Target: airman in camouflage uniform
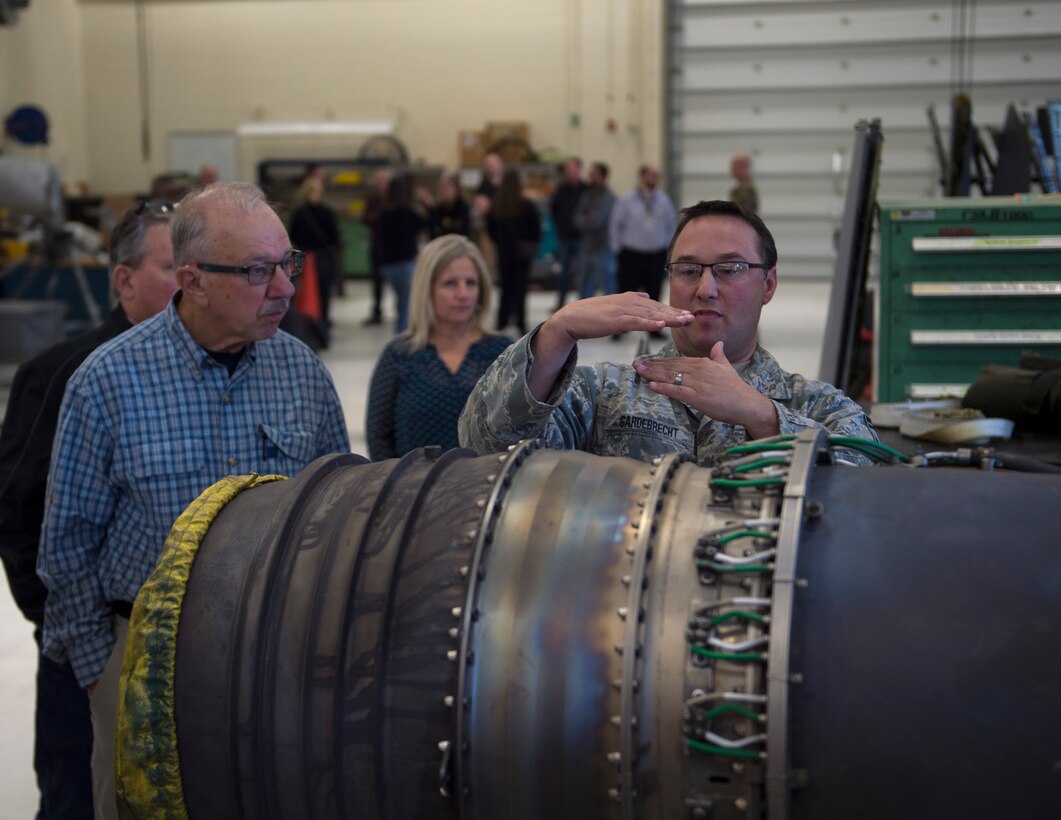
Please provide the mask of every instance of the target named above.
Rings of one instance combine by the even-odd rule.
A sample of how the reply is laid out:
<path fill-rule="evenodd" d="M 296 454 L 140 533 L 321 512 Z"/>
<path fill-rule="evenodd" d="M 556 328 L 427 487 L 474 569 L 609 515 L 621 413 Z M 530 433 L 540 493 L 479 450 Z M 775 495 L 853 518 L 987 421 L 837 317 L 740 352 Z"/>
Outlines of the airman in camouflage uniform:
<path fill-rule="evenodd" d="M 532 363 L 531 347 L 535 330 L 504 352 L 477 384 L 461 421 L 461 443 L 481 453 L 497 452 L 525 438 L 542 438 L 546 446 L 556 449 L 576 449 L 602 455 L 623 456 L 644 460 L 677 451 L 686 453 L 702 466 L 710 466 L 722 457 L 726 448 L 746 442 L 748 436 L 744 426 L 713 420 L 685 403 L 654 391 L 630 364 L 608 363 L 576 366 L 573 353 L 546 402 L 539 402 L 528 392 L 526 375 Z M 876 439 L 861 407 L 832 385 L 785 372 L 769 352 L 759 346 L 740 376 L 748 384 L 773 401 L 778 414 L 780 434 L 788 434 L 825 426 L 836 434 Z M 670 342 L 653 358 L 666 359 L 680 355 Z M 851 454 L 847 460 L 869 461 Z M 477 412 L 466 411 L 474 404 Z"/>
<path fill-rule="evenodd" d="M 785 372 L 756 339 L 760 311 L 776 290 L 776 246 L 762 221 L 732 202 L 702 202 L 683 211 L 669 249 L 670 306 L 637 292 L 583 299 L 567 305 L 501 355 L 481 379 L 466 404 L 459 426 L 461 444 L 482 453 L 497 452 L 524 438 L 542 438 L 549 447 L 648 460 L 664 453 L 684 452 L 704 467 L 715 463 L 728 447 L 750 440 L 822 427 L 835 434 L 876 440 L 876 434 L 860 406 L 831 385 Z M 658 331 L 670 326 L 673 340 L 658 354 L 626 364 L 611 363 L 577 366 L 577 340 L 630 331 Z M 854 451 L 842 451 L 843 459 L 867 464 L 870 460 Z"/>

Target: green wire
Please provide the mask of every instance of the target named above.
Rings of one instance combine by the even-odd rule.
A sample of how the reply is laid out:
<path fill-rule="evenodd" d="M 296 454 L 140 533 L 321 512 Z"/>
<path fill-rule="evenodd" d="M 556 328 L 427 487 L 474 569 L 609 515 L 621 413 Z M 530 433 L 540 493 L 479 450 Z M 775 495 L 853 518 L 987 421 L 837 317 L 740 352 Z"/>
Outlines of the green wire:
<path fill-rule="evenodd" d="M 882 443 L 856 437 L 842 436 L 830 436 L 830 445 L 834 444 L 850 446 L 856 449 L 865 451 L 865 448 L 870 448 L 887 454 L 903 462 L 909 462 L 910 458 L 901 452 Z"/>
<path fill-rule="evenodd" d="M 723 479 L 719 478 L 711 480 L 711 487 L 731 487 L 735 488 L 774 485 L 782 485 L 785 483 L 783 478 L 776 478 L 750 479 Z"/>
<path fill-rule="evenodd" d="M 754 443 L 739 445 L 729 448 L 725 451 L 727 455 L 736 455 L 744 453 L 748 453 L 773 450 L 789 450 L 793 448 L 793 444 L 787 443 L 773 444 L 762 441 L 757 441 Z"/>
<path fill-rule="evenodd" d="M 735 531 L 719 538 L 719 545 L 722 546 L 743 537 L 765 538 L 776 540 L 776 532 L 746 529 Z"/>
<path fill-rule="evenodd" d="M 715 616 L 710 619 L 711 626 L 715 626 L 726 621 L 734 618 L 762 623 L 766 620 L 765 616 L 760 614 L 741 610 L 734 610 Z"/>
<path fill-rule="evenodd" d="M 736 653 L 729 653 L 710 650 L 696 646 L 692 646 L 691 649 L 694 653 L 704 657 L 720 660 L 743 661 L 762 661 L 766 660 L 765 654 L 752 652 Z"/>
<path fill-rule="evenodd" d="M 763 459 L 738 466 L 732 472 L 739 473 L 745 472 L 762 467 L 777 465 L 787 465 L 789 461 L 783 458 L 771 458 Z"/>
<path fill-rule="evenodd" d="M 743 749 L 727 749 L 698 741 L 693 739 L 687 739 L 687 744 L 694 749 L 708 753 L 735 757 L 748 758 L 760 758 L 761 753 L 755 750 Z"/>
<path fill-rule="evenodd" d="M 741 706 L 733 704 L 723 704 L 713 708 L 706 713 L 706 717 L 710 719 L 725 713 L 736 713 L 758 722 L 765 722 L 766 716 L 763 714 Z"/>
<path fill-rule="evenodd" d="M 733 565 L 723 564 L 708 561 L 698 560 L 695 563 L 697 567 L 711 569 L 720 572 L 733 572 L 737 573 L 758 572 L 768 572 L 772 571 L 772 566 L 765 564 Z"/>

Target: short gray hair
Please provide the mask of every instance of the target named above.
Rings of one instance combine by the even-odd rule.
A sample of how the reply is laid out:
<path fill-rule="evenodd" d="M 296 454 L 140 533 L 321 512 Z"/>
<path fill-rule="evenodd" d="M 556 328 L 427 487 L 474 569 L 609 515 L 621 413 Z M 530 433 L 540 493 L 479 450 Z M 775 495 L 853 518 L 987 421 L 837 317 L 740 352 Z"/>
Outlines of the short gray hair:
<path fill-rule="evenodd" d="M 179 203 L 171 228 L 175 267 L 190 264 L 206 253 L 205 245 L 208 235 L 208 213 L 212 208 L 223 207 L 237 209 L 249 215 L 263 206 L 271 208 L 262 190 L 253 184 L 241 182 L 219 182 L 191 190 Z"/>
<path fill-rule="evenodd" d="M 173 206 L 159 200 L 148 200 L 127 211 L 111 233 L 108 249 L 111 270 L 121 264 L 135 269 L 140 267 L 147 252 L 146 237 L 148 228 L 152 225 L 170 225 L 173 214 Z"/>

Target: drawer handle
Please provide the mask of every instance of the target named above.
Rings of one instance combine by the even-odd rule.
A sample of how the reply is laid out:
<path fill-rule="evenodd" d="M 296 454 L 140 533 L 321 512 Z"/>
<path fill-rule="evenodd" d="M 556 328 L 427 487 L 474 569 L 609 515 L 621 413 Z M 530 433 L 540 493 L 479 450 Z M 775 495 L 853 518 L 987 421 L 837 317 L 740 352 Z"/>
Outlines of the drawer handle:
<path fill-rule="evenodd" d="M 914 330 L 909 332 L 911 345 L 932 346 L 1027 345 L 1061 345 L 1061 330 L 1048 330 L 1036 331 L 1030 330 L 960 331 L 926 330 Z"/>

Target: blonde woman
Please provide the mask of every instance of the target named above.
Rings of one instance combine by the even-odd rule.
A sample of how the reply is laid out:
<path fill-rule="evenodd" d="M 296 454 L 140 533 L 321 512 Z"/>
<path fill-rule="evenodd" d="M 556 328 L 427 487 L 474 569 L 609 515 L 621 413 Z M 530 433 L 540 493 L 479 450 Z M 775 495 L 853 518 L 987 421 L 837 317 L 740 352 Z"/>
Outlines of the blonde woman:
<path fill-rule="evenodd" d="M 447 450 L 458 446 L 457 421 L 467 397 L 479 378 L 512 340 L 506 336 L 489 334 L 483 322 L 490 309 L 491 281 L 480 250 L 463 236 L 451 234 L 434 239 L 420 251 L 413 274 L 409 304 L 409 327 L 387 344 L 377 362 L 370 385 L 366 418 L 366 436 L 370 457 L 375 461 L 401 456 L 421 446 L 438 445 Z"/>

